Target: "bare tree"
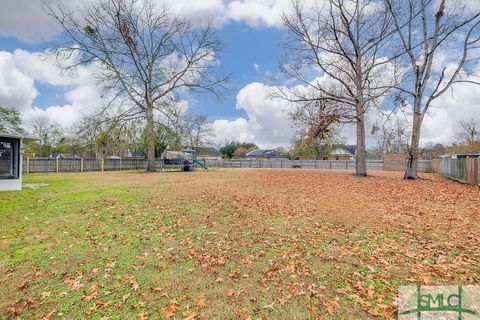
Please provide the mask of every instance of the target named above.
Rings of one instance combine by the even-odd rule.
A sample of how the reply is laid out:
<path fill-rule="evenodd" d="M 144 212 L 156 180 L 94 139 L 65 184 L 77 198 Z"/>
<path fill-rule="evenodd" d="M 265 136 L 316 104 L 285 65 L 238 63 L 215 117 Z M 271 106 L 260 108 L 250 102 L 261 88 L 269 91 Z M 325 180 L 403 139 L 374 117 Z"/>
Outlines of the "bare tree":
<path fill-rule="evenodd" d="M 191 148 L 195 148 L 204 146 L 210 143 L 212 138 L 215 136 L 213 126 L 208 120 L 207 115 L 198 115 L 188 114 L 185 118 L 183 127 L 188 143 Z"/>
<path fill-rule="evenodd" d="M 225 77 L 216 75 L 213 71 L 218 55 L 222 49 L 222 44 L 211 25 L 195 26 L 185 19 L 172 16 L 166 8 L 157 6 L 153 0 L 100 0 L 94 4 L 87 2 L 74 8 L 55 4 L 49 0 L 44 0 L 48 14 L 52 16 L 61 28 L 62 34 L 57 38 L 65 41 L 56 44 L 58 56 L 74 62 L 66 67 L 70 69 L 82 65 L 94 65 L 98 71 L 96 75 L 108 101 L 98 114 L 103 115 L 108 114 L 117 121 L 143 120 L 147 137 L 148 153 L 148 171 L 155 171 L 155 140 L 154 136 L 156 116 L 170 117 L 168 106 L 175 104 L 179 95 L 187 91 L 212 93 L 218 96 L 223 88 Z"/>
<path fill-rule="evenodd" d="M 317 139 L 324 140 L 330 137 L 334 131 L 335 127 L 342 119 L 343 110 L 335 102 L 331 102 L 327 100 L 312 100 L 295 106 L 289 110 L 289 115 L 299 134 L 313 140 Z"/>
<path fill-rule="evenodd" d="M 408 142 L 411 132 L 410 124 L 407 118 L 408 117 L 407 110 L 408 106 L 402 101 L 400 105 L 393 108 L 387 113 L 383 113 L 377 124 L 374 125 L 372 129 L 372 135 L 378 137 L 379 146 L 383 151 L 384 155 L 388 153 L 402 153 L 407 151 Z"/>
<path fill-rule="evenodd" d="M 463 82 L 478 83 L 468 77 L 469 66 L 472 56 L 472 50 L 478 48 L 480 37 L 479 31 L 480 19 L 480 9 L 476 1 L 438 0 L 383 0 L 391 15 L 401 49 L 404 53 L 405 62 L 404 85 L 397 87 L 413 107 L 412 132 L 409 150 L 409 157 L 404 179 L 418 179 L 417 169 L 422 122 L 432 103 L 450 89 L 454 84 Z M 439 72 L 435 72 L 435 64 L 440 62 L 443 56 L 448 59 Z"/>
<path fill-rule="evenodd" d="M 303 108 L 318 108 L 316 114 L 320 116 L 317 125 L 312 126 L 313 130 L 326 129 L 335 122 L 350 122 L 356 124 L 357 140 L 356 175 L 367 176 L 366 163 L 366 144 L 365 140 L 366 114 L 369 109 L 378 105 L 380 99 L 389 91 L 390 87 L 386 80 L 395 80 L 395 72 L 385 54 L 391 49 L 386 45 L 391 37 L 391 18 L 383 6 L 372 0 L 327 0 L 324 5 L 305 8 L 299 0 L 292 1 L 293 13 L 284 16 L 283 20 L 289 36 L 284 45 L 286 61 L 281 68 L 283 74 L 287 77 L 296 80 L 298 86 L 290 90 L 278 86 L 278 96 Z M 384 76 L 387 70 L 393 71 L 388 76 Z"/>
<path fill-rule="evenodd" d="M 38 138 L 38 142 L 33 149 L 39 156 L 43 157 L 47 157 L 51 155 L 62 137 L 64 136 L 60 129 L 56 124 L 51 122 L 46 116 L 42 115 L 35 115 L 30 118 L 28 123 L 29 127 L 31 127 L 33 135 Z"/>
<path fill-rule="evenodd" d="M 466 121 L 464 120 L 460 121 L 458 125 L 459 127 L 454 137 L 456 141 L 460 144 L 468 145 L 475 143 L 480 142 L 480 121 L 472 118 L 472 119 Z"/>

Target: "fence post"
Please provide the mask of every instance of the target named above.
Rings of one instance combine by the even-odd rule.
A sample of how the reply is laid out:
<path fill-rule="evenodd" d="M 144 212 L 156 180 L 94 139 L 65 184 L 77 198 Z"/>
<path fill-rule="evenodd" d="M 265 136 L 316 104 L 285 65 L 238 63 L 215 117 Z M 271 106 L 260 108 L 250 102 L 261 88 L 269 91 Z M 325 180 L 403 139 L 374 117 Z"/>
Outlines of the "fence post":
<path fill-rule="evenodd" d="M 104 172 L 104 160 L 102 157 L 101 162 L 101 172 Z"/>
<path fill-rule="evenodd" d="M 80 165 L 80 172 L 84 172 L 84 160 L 85 159 L 81 158 Z"/>
<path fill-rule="evenodd" d="M 348 170 L 348 160 L 346 160 L 346 170 Z"/>
<path fill-rule="evenodd" d="M 475 161 L 477 169 L 477 185 L 479 185 L 480 187 L 480 161 L 477 159 L 475 159 Z"/>
<path fill-rule="evenodd" d="M 59 170 L 59 158 L 57 155 L 56 160 L 56 171 L 58 174 Z"/>
<path fill-rule="evenodd" d="M 30 173 L 30 157 L 27 157 L 26 168 L 26 172 L 27 174 Z"/>
<path fill-rule="evenodd" d="M 120 171 L 122 171 L 122 158 L 120 158 L 119 172 Z"/>

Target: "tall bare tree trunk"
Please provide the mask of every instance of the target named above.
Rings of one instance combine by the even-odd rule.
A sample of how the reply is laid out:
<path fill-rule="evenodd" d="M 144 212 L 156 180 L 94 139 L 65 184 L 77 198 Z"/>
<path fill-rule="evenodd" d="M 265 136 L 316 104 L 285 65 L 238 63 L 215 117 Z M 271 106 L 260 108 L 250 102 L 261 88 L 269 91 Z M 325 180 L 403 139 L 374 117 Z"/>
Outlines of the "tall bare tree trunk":
<path fill-rule="evenodd" d="M 359 107 L 359 111 L 361 111 L 358 116 L 357 125 L 357 144 L 356 167 L 356 176 L 367 176 L 366 159 L 366 153 L 365 130 L 365 115 L 361 107 Z"/>
<path fill-rule="evenodd" d="M 149 105 L 147 108 L 147 123 L 146 128 L 147 150 L 147 170 L 148 172 L 152 172 L 156 171 L 155 154 L 155 139 L 153 110 L 153 106 Z"/>
<path fill-rule="evenodd" d="M 405 173 L 404 178 L 405 179 L 413 180 L 418 178 L 417 163 L 418 165 L 418 150 L 420 143 L 421 130 L 422 116 L 421 112 L 415 110 L 413 118 L 413 123 L 411 140 L 411 144 L 408 149 L 409 156 Z"/>

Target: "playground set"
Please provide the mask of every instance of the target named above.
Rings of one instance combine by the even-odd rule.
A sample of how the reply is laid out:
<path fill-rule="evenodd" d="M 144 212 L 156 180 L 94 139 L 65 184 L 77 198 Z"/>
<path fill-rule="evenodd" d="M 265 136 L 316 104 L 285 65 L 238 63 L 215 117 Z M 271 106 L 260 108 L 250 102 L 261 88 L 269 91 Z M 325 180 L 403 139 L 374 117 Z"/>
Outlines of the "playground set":
<path fill-rule="evenodd" d="M 205 163 L 197 159 L 195 150 L 189 149 L 184 149 L 180 151 L 165 151 L 161 158 L 166 166 L 179 166 L 182 171 L 195 171 L 196 167 L 199 166 L 204 169 L 209 170 Z"/>

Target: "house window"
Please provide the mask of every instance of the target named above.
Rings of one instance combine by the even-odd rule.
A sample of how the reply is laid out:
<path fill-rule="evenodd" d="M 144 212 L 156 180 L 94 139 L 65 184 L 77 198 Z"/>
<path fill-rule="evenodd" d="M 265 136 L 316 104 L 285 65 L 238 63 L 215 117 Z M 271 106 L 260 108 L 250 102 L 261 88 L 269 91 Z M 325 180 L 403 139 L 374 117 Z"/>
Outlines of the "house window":
<path fill-rule="evenodd" d="M 0 138 L 0 179 L 19 179 L 19 141 L 15 139 Z"/>

